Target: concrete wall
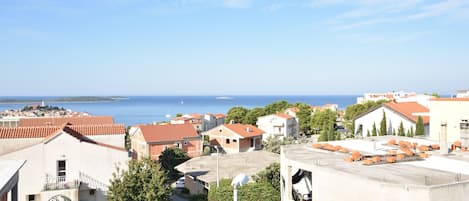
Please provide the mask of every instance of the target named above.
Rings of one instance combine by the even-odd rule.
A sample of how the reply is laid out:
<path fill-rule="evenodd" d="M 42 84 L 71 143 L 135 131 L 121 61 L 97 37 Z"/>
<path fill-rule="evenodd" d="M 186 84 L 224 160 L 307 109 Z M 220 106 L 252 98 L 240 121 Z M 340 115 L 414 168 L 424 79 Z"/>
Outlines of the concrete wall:
<path fill-rule="evenodd" d="M 42 141 L 44 139 L 42 138 L 2 138 L 4 139 L 0 139 L 0 155 L 7 153 L 23 148 L 36 144 Z"/>
<path fill-rule="evenodd" d="M 460 122 L 464 119 L 469 120 L 469 101 L 430 101 L 429 107 L 430 111 L 430 140 L 439 140 L 439 136 L 441 129 L 441 124 L 443 121 L 447 123 L 447 137 L 448 143 L 452 143 L 457 140 L 460 140 Z"/>
<path fill-rule="evenodd" d="M 185 178 L 185 187 L 189 190 L 191 194 L 205 194 L 207 190 L 206 190 L 204 186 L 201 182 L 194 179 L 193 178 L 192 176 L 186 175 Z"/>
<path fill-rule="evenodd" d="M 98 142 L 99 142 L 115 146 L 123 148 L 125 147 L 125 134 L 119 134 L 115 135 L 94 135 L 86 136 L 89 138 Z"/>
<path fill-rule="evenodd" d="M 375 122 L 377 131 L 381 130 L 380 129 L 380 125 L 383 114 L 383 110 L 386 114 L 387 124 L 387 130 L 389 135 L 392 135 L 392 130 L 394 129 L 397 135 L 401 120 L 403 124 L 406 133 L 412 127 L 415 133 L 415 128 L 416 124 L 408 119 L 393 111 L 385 107 L 381 106 L 381 107 L 355 120 L 355 134 L 359 130 L 359 126 L 362 125 L 362 130 L 361 135 L 366 138 L 368 129 L 371 135 L 373 124 Z"/>

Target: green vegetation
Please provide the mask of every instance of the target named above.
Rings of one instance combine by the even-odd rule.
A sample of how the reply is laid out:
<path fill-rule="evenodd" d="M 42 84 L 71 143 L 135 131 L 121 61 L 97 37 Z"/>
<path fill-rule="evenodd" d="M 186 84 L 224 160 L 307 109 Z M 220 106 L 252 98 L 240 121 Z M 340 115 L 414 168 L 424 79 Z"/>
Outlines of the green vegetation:
<path fill-rule="evenodd" d="M 263 141 L 263 146 L 264 150 L 275 153 L 280 154 L 280 146 L 283 145 L 291 144 L 295 141 L 293 139 L 289 137 L 281 139 L 278 137 L 272 136 L 270 136 L 266 139 L 268 140 Z"/>
<path fill-rule="evenodd" d="M 238 188 L 238 200 L 261 201 L 276 201 L 280 200 L 280 191 L 276 190 L 272 185 L 266 182 L 261 182 L 259 183 L 255 182 L 253 183 L 249 183 Z M 217 189 L 216 185 L 212 184 L 208 196 L 208 201 L 224 201 L 233 200 L 233 188 L 231 185 L 231 179 L 220 179 L 220 185 Z"/>
<path fill-rule="evenodd" d="M 256 125 L 257 119 L 258 117 L 263 116 L 266 114 L 264 108 L 262 108 L 256 107 L 248 111 L 242 122 L 243 124 L 247 124 Z"/>
<path fill-rule="evenodd" d="M 113 172 L 113 177 L 110 181 L 110 186 L 107 195 L 107 199 L 110 201 L 166 201 L 170 200 L 171 191 L 170 187 L 166 184 L 167 178 L 160 165 L 147 158 L 142 160 L 133 160 L 129 161 L 128 170 L 125 171 L 118 168 L 114 174 Z"/>
<path fill-rule="evenodd" d="M 182 117 L 184 115 L 182 113 L 178 113 L 177 112 L 176 117 Z"/>
<path fill-rule="evenodd" d="M 229 110 L 225 119 L 225 123 L 229 123 L 232 121 L 235 123 L 241 123 L 243 122 L 245 117 L 248 112 L 248 109 L 245 108 L 240 106 L 235 106 L 237 107 L 233 107 Z"/>
<path fill-rule="evenodd" d="M 264 168 L 266 169 L 260 172 L 255 175 L 253 175 L 253 179 L 258 183 L 262 183 L 263 182 L 271 184 L 274 189 L 280 192 L 280 164 L 278 163 L 274 163 Z"/>
<path fill-rule="evenodd" d="M 128 126 L 125 131 L 125 148 L 126 150 L 130 150 L 131 148 L 131 140 L 129 134 L 129 133 L 131 126 Z"/>
<path fill-rule="evenodd" d="M 163 151 L 159 157 L 159 162 L 161 165 L 166 171 L 170 179 L 177 179 L 179 176 L 178 171 L 174 169 L 176 166 L 190 159 L 185 151 L 177 147 L 172 147 Z"/>
<path fill-rule="evenodd" d="M 406 136 L 403 124 L 403 123 L 401 120 L 398 130 L 398 136 Z"/>
<path fill-rule="evenodd" d="M 383 110 L 383 115 L 380 125 L 380 134 L 379 132 L 380 136 L 382 136 L 387 135 L 387 128 L 386 115 L 384 111 Z"/>
<path fill-rule="evenodd" d="M 375 122 L 373 123 L 372 132 L 372 136 L 377 136 L 377 130 Z"/>
<path fill-rule="evenodd" d="M 337 117 L 337 113 L 330 110 L 322 110 L 324 111 L 319 111 L 315 112 L 311 118 L 311 130 L 315 131 L 316 133 L 318 130 L 320 135 L 318 140 L 321 141 L 326 141 L 337 140 L 337 133 L 335 130 L 336 125 L 335 125 Z"/>
<path fill-rule="evenodd" d="M 295 106 L 298 108 L 298 112 L 296 113 L 297 117 L 299 120 L 299 133 L 303 135 L 309 135 L 313 133 L 311 127 L 311 122 L 312 112 L 313 112 L 311 108 L 308 104 L 300 103 Z"/>
<path fill-rule="evenodd" d="M 415 136 L 423 136 L 425 133 L 424 127 L 423 120 L 421 116 L 419 116 L 418 119 L 416 126 L 415 132 Z"/>

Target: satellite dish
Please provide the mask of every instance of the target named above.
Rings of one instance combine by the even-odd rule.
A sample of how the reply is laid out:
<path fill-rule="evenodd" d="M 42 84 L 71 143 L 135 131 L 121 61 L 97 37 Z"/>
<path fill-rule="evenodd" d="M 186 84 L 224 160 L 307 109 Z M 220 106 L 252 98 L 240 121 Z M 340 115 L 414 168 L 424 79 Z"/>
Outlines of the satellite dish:
<path fill-rule="evenodd" d="M 237 176 L 233 178 L 231 185 L 235 187 L 236 186 L 241 186 L 247 184 L 249 181 L 249 177 L 247 175 L 243 174 L 241 174 L 237 175 Z"/>

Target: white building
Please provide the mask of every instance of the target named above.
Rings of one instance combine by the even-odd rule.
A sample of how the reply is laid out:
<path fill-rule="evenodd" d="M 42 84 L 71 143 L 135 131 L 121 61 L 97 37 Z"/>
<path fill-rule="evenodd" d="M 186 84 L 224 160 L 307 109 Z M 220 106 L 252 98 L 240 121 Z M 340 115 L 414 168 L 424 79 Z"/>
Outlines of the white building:
<path fill-rule="evenodd" d="M 258 128 L 264 131 L 263 138 L 265 140 L 271 136 L 288 137 L 294 137 L 298 136 L 299 132 L 299 124 L 298 119 L 294 117 L 284 113 L 279 113 L 270 115 L 263 116 L 258 118 L 257 123 Z"/>
<path fill-rule="evenodd" d="M 425 135 L 428 135 L 429 125 L 429 113 L 428 115 L 429 109 L 415 102 L 405 102 L 401 103 L 389 102 L 381 105 L 366 112 L 359 116 L 355 120 L 355 132 L 353 133 L 366 137 L 368 132 L 372 133 L 373 124 L 375 124 L 378 132 L 380 129 L 380 125 L 384 112 L 386 116 L 387 131 L 386 135 L 391 135 L 395 132 L 397 135 L 397 132 L 401 122 L 402 122 L 404 129 L 406 133 L 411 129 L 415 132 L 416 125 L 418 120 L 418 117 L 421 116 L 424 124 L 425 131 Z"/>
<path fill-rule="evenodd" d="M 440 98 L 430 101 L 430 135 L 430 139 L 439 140 L 440 129 L 441 123 L 447 123 L 448 134 L 447 138 L 448 142 L 453 142 L 457 140 L 460 140 L 467 146 L 469 143 L 467 134 L 469 134 L 468 132 L 467 123 L 469 123 L 469 98 Z"/>
<path fill-rule="evenodd" d="M 396 100 L 401 98 L 405 98 L 413 96 L 417 95 L 416 94 L 415 92 L 410 92 L 398 91 L 400 92 L 396 92 L 376 93 L 365 93 L 364 96 L 360 97 L 357 98 L 357 104 L 361 104 L 366 102 L 369 101 L 390 100 Z"/>
<path fill-rule="evenodd" d="M 456 98 L 469 98 L 469 90 L 458 90 L 456 96 Z"/>
<path fill-rule="evenodd" d="M 203 115 L 197 114 L 186 114 L 180 117 L 178 117 L 171 119 L 170 124 L 192 124 L 194 127 L 198 132 L 202 132 L 207 131 L 217 126 L 224 124 L 225 116 L 226 115 L 220 114 L 212 114 L 208 113 Z"/>
<path fill-rule="evenodd" d="M 19 172 L 20 168 L 24 165 L 25 161 L 23 160 L 0 160 L 0 200 L 3 201 L 11 200 L 12 201 L 17 201 L 18 199 L 18 190 Z"/>
<path fill-rule="evenodd" d="M 56 200 L 79 201 L 104 201 L 112 174 L 118 166 L 125 170 L 128 160 L 130 159 L 127 151 L 123 147 L 106 144 L 93 139 L 82 134 L 70 126 L 63 126 L 62 128 L 30 145 L 11 151 L 0 154 L 0 160 L 26 160 L 26 162 L 20 171 L 18 186 L 18 201 L 43 201 Z M 23 130 L 14 131 L 10 130 L 7 134 L 4 129 L 0 134 L 3 140 L 10 136 L 22 136 L 35 135 L 34 130 Z M 95 129 L 94 133 L 103 133 L 104 131 Z"/>

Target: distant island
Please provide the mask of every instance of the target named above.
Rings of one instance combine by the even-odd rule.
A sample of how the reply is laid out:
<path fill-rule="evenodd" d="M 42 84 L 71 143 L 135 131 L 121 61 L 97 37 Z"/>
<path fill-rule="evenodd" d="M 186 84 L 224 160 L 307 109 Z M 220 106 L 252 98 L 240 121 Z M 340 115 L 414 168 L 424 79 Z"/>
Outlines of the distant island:
<path fill-rule="evenodd" d="M 42 101 L 51 102 L 98 102 L 115 101 L 123 99 L 128 99 L 128 97 L 120 96 L 72 96 L 70 97 L 64 97 L 45 99 L 15 99 L 9 98 L 1 99 L 0 97 L 0 103 L 41 103 Z"/>

